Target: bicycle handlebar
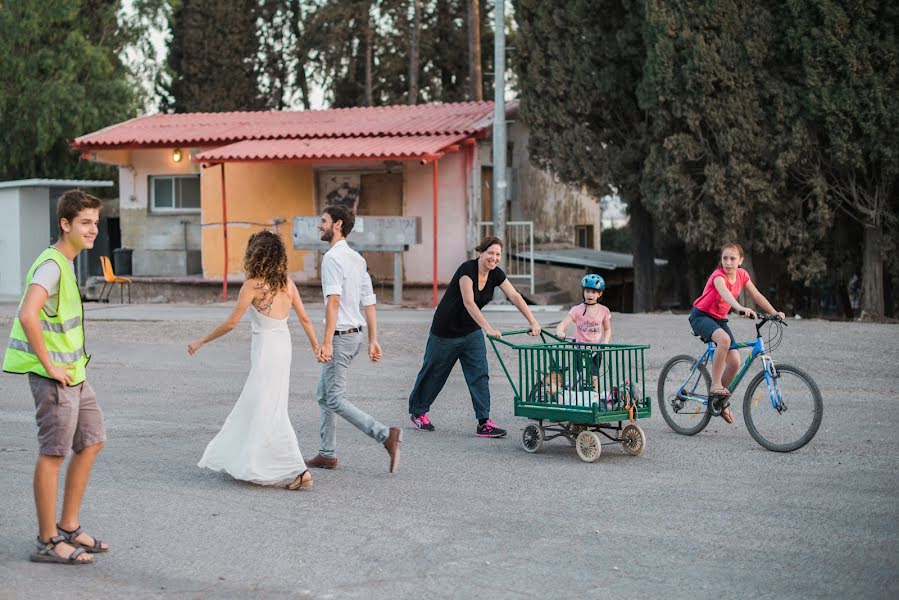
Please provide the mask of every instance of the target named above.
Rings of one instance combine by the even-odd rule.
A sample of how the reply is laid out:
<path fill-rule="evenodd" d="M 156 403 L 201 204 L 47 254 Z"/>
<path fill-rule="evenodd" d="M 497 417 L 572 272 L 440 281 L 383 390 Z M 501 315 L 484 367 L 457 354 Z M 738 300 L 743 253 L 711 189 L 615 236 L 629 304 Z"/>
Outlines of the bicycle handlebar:
<path fill-rule="evenodd" d="M 774 322 L 785 327 L 789 325 L 778 314 L 771 314 L 757 313 L 761 320 L 755 326 L 758 336 L 760 336 L 760 330 L 767 322 Z M 740 316 L 746 316 L 748 315 L 747 311 L 739 311 Z"/>

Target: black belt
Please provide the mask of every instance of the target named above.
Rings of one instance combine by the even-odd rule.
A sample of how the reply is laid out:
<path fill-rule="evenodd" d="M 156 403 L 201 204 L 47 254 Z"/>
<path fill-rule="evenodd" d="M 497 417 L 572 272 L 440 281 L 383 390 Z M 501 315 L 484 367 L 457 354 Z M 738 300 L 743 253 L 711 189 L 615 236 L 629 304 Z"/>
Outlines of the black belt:
<path fill-rule="evenodd" d="M 353 328 L 341 331 L 336 331 L 335 330 L 334 335 L 338 336 L 348 334 L 360 332 L 363 330 L 362 327 L 356 327 L 354 328 Z"/>

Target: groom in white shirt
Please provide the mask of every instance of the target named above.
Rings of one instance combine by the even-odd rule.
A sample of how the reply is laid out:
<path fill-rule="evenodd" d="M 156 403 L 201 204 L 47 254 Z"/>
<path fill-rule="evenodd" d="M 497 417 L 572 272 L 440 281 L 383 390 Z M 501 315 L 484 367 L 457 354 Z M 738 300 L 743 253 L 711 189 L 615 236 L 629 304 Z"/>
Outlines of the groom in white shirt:
<path fill-rule="evenodd" d="M 317 395 L 321 416 L 321 442 L 319 454 L 306 462 L 307 466 L 332 469 L 337 467 L 335 414 L 340 415 L 372 438 L 383 444 L 390 457 L 389 470 L 392 474 L 397 471 L 402 430 L 397 427 L 387 427 L 348 401 L 346 395 L 348 371 L 351 363 L 362 347 L 364 329 L 368 329 L 368 354 L 373 363 L 381 359 L 381 348 L 377 340 L 376 300 L 364 258 L 347 244 L 345 238 L 353 230 L 355 215 L 344 206 L 330 206 L 324 209 L 319 227 L 322 240 L 329 243 L 330 248 L 324 256 L 321 267 L 323 293 L 326 305 L 324 339 L 319 351 L 319 359 L 322 363 Z M 359 307 L 364 307 L 364 320 Z"/>

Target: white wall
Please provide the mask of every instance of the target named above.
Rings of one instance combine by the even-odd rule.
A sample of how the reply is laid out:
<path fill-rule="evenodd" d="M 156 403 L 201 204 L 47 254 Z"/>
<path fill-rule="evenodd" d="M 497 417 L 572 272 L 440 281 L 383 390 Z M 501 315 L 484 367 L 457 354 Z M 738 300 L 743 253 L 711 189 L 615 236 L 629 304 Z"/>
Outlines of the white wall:
<path fill-rule="evenodd" d="M 24 286 L 24 281 L 30 267 L 39 254 L 45 250 L 54 240 L 50 240 L 50 216 L 48 212 L 50 188 L 40 187 L 42 188 L 23 188 L 20 192 L 20 222 L 23 233 L 20 245 L 21 286 Z"/>
<path fill-rule="evenodd" d="M 20 260 L 20 239 L 21 233 L 24 229 L 20 223 L 19 188 L 8 188 L 0 190 L 0 214 L 4 214 L 8 226 L 0 228 L 0 296 L 7 297 L 20 296 L 22 287 Z"/>
<path fill-rule="evenodd" d="M 47 209 L 49 192 L 48 188 L 16 188 L 0 189 L 0 214 L 3 214 L 8 226 L 0 229 L 0 295 L 6 299 L 19 298 L 22 293 L 27 272 L 35 259 L 49 244 L 50 228 Z"/>
<path fill-rule="evenodd" d="M 438 174 L 438 264 L 437 275 L 439 283 L 448 283 L 460 264 L 468 258 L 469 212 L 465 181 L 465 158 L 464 149 L 446 156 L 439 161 Z M 405 280 L 409 283 L 431 283 L 433 278 L 433 184 L 432 165 L 421 165 L 413 160 L 405 163 L 404 193 L 405 203 L 405 217 L 420 217 L 422 221 L 422 244 L 404 253 Z"/>
<path fill-rule="evenodd" d="M 120 214 L 123 246 L 143 250 L 184 250 L 184 228 L 180 221 L 185 220 L 192 222 L 187 228 L 188 249 L 197 250 L 201 248 L 200 222 L 201 218 L 199 211 L 191 213 L 154 213 L 149 210 L 149 177 L 155 175 L 173 175 L 197 173 L 188 156 L 189 149 L 184 148 L 184 157 L 180 163 L 172 162 L 172 149 L 133 150 L 130 154 L 130 165 L 120 167 Z"/>
<path fill-rule="evenodd" d="M 600 206 L 598 200 L 585 189 L 557 182 L 550 172 L 537 168 L 530 164 L 527 146 L 529 134 L 527 126 L 520 122 L 515 122 L 509 128 L 509 138 L 513 145 L 512 161 L 513 169 L 513 180 L 509 182 L 512 191 L 510 220 L 529 220 L 534 222 L 534 236 L 536 244 L 558 244 L 575 245 L 575 225 L 593 225 L 593 249 L 600 250 Z"/>

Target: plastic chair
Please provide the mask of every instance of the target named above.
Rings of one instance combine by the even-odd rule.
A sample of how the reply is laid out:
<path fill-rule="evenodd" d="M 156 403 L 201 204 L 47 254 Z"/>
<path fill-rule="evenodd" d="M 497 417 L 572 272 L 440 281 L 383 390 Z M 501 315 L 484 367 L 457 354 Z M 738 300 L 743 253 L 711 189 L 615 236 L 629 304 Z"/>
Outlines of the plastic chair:
<path fill-rule="evenodd" d="M 124 286 L 128 286 L 128 303 L 131 304 L 130 288 L 131 282 L 131 278 L 116 276 L 111 262 L 108 256 L 100 256 L 104 280 L 104 284 L 100 294 L 99 301 L 109 303 L 109 297 L 113 288 L 117 283 L 120 287 L 120 303 L 124 303 Z"/>

